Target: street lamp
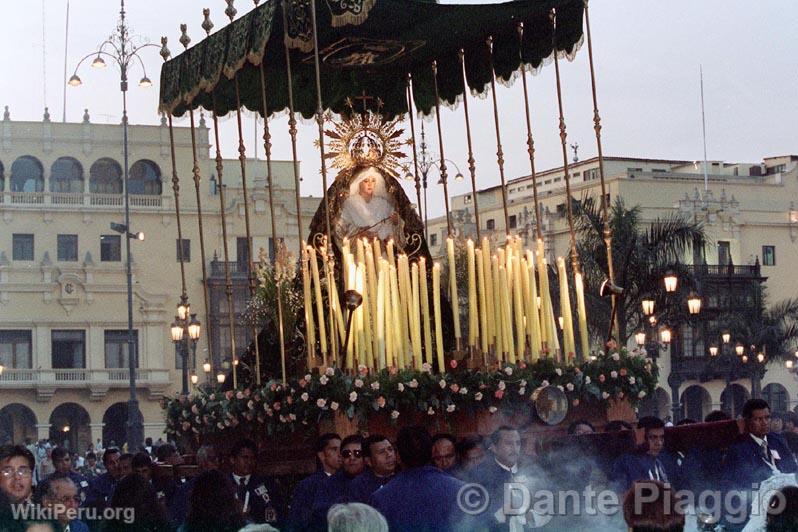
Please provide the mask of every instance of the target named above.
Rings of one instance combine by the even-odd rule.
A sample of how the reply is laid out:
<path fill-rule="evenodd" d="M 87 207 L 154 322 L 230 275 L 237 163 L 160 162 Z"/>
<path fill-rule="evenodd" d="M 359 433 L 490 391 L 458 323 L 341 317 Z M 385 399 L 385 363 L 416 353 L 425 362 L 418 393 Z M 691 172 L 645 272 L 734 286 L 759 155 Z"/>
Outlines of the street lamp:
<path fill-rule="evenodd" d="M 678 282 L 678 278 L 674 272 L 669 270 L 665 275 L 663 279 L 666 292 L 671 293 L 675 292 L 677 288 Z"/>
<path fill-rule="evenodd" d="M 654 314 L 655 302 L 653 299 L 642 299 L 642 309 L 645 316 L 648 316 Z"/>
<path fill-rule="evenodd" d="M 188 379 L 189 365 L 188 361 L 189 347 L 189 341 L 192 355 L 192 360 L 196 360 L 196 352 L 197 342 L 201 334 L 201 324 L 193 313 L 189 314 L 190 307 L 185 296 L 182 296 L 178 308 L 178 313 L 170 328 L 171 338 L 174 344 L 178 356 L 182 357 L 182 392 L 184 395 L 188 393 Z M 196 375 L 192 375 L 192 383 L 195 384 L 197 379 Z"/>
<path fill-rule="evenodd" d="M 689 293 L 687 301 L 689 314 L 694 316 L 700 313 L 702 302 L 700 296 L 694 290 Z"/>
<path fill-rule="evenodd" d="M 126 261 L 128 332 L 127 336 L 128 348 L 129 389 L 127 439 L 128 447 L 133 453 L 143 445 L 143 419 L 140 411 L 136 393 L 136 357 L 134 348 L 132 279 L 130 239 L 143 239 L 143 235 L 130 233 L 129 188 L 128 178 L 129 174 L 128 125 L 126 98 L 128 87 L 128 71 L 137 59 L 144 73 L 139 85 L 145 87 L 153 85 L 147 77 L 143 62 L 138 54 L 144 48 L 158 46 L 150 43 L 136 45 L 129 34 L 125 14 L 124 0 L 120 0 L 120 18 L 116 28 L 117 31 L 101 44 L 97 50 L 83 57 L 78 63 L 73 74 L 68 81 L 69 86 L 78 87 L 83 83 L 77 72 L 83 62 L 90 57 L 94 57 L 91 66 L 100 69 L 107 66 L 103 57 L 112 59 L 120 69 L 120 90 L 122 94 L 122 111 L 124 166 L 124 225 L 123 234 L 126 238 Z"/>
<path fill-rule="evenodd" d="M 437 184 L 443 184 L 443 176 L 441 171 L 440 160 L 436 158 L 434 153 L 429 150 L 425 138 L 425 132 L 423 122 L 422 124 L 420 150 L 417 164 L 422 176 L 422 184 L 424 192 L 424 217 L 425 237 L 429 238 L 427 231 L 428 218 L 427 207 L 427 199 L 428 175 L 431 169 L 435 168 L 441 176 Z M 454 178 L 456 182 L 464 181 L 464 177 L 457 164 L 445 157 L 444 161 L 454 166 L 457 172 Z M 449 219 L 448 196 L 445 201 L 447 206 L 446 213 L 448 234 L 452 235 L 451 224 Z M 411 180 L 415 178 L 409 171 L 404 178 Z"/>

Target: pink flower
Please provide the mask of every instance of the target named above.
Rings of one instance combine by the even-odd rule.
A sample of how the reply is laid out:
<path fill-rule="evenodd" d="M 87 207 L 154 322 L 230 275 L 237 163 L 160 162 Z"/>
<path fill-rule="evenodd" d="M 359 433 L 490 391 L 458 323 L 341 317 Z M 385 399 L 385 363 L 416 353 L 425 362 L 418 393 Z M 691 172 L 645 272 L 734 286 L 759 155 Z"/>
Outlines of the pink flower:
<path fill-rule="evenodd" d="M 619 372 L 620 375 L 622 376 L 626 376 L 627 374 L 627 369 L 625 368 L 621 368 Z"/>
<path fill-rule="evenodd" d="M 251 394 L 251 390 L 249 388 L 245 388 L 243 394 L 244 392 L 244 396 L 248 398 Z"/>
<path fill-rule="evenodd" d="M 360 365 L 358 368 L 358 370 L 360 375 L 365 377 L 368 374 L 369 370 L 365 365 Z"/>
<path fill-rule="evenodd" d="M 451 369 L 456 369 L 458 364 L 457 360 L 453 359 L 451 360 L 450 361 L 450 365 Z"/>
<path fill-rule="evenodd" d="M 386 400 L 384 396 L 381 396 L 377 398 L 376 402 L 378 407 L 380 408 L 384 408 L 386 404 Z"/>
<path fill-rule="evenodd" d="M 396 375 L 398 372 L 398 368 L 395 366 L 391 366 L 389 369 L 389 374 L 392 375 Z"/>
<path fill-rule="evenodd" d="M 502 399 L 503 398 L 504 392 L 503 390 L 498 390 L 494 393 L 494 397 L 498 399 Z"/>
<path fill-rule="evenodd" d="M 270 389 L 272 392 L 276 391 L 277 385 L 274 383 L 272 383 L 270 387 Z"/>
<path fill-rule="evenodd" d="M 273 408 L 275 411 L 279 411 L 281 408 L 281 403 L 278 401 L 273 404 Z"/>
<path fill-rule="evenodd" d="M 518 365 L 519 369 L 526 369 L 527 365 L 524 361 L 520 361 Z"/>
<path fill-rule="evenodd" d="M 294 401 L 292 396 L 287 396 L 286 400 L 287 404 L 292 405 Z"/>
<path fill-rule="evenodd" d="M 600 383 L 604 383 L 606 379 L 605 375 L 604 374 L 600 374 L 598 379 Z"/>
<path fill-rule="evenodd" d="M 460 388 L 458 384 L 456 383 L 454 383 L 450 385 L 450 390 L 454 393 L 458 393 L 458 392 Z"/>
<path fill-rule="evenodd" d="M 230 390 L 229 390 L 225 392 L 225 396 L 227 400 L 231 400 L 233 397 L 233 392 Z"/>
<path fill-rule="evenodd" d="M 580 403 L 579 399 L 573 399 L 572 401 L 572 405 L 575 407 L 579 405 Z"/>
<path fill-rule="evenodd" d="M 241 400 L 245 399 L 244 398 L 244 394 L 240 391 L 239 390 L 236 394 L 236 399 Z"/>
<path fill-rule="evenodd" d="M 305 387 L 307 383 L 304 378 L 298 381 L 299 386 L 302 388 L 304 388 Z"/>

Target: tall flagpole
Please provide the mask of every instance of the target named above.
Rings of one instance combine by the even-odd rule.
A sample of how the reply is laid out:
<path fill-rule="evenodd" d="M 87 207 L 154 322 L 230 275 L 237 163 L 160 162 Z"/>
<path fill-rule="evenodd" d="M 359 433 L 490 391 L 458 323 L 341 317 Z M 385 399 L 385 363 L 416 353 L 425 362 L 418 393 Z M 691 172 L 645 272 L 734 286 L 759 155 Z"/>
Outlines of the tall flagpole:
<path fill-rule="evenodd" d="M 708 191 L 708 167 L 707 156 L 706 133 L 706 126 L 705 115 L 704 98 L 703 75 L 702 67 L 700 64 L 700 86 L 701 106 L 702 126 L 703 148 L 703 163 L 704 185 L 705 192 Z"/>

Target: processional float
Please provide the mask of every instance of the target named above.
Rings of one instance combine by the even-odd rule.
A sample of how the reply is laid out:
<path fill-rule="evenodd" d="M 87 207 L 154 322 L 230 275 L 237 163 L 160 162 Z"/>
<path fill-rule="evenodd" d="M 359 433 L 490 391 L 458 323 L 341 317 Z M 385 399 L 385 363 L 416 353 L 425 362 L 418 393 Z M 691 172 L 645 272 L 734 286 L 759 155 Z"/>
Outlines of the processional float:
<path fill-rule="evenodd" d="M 186 25 L 181 25 L 184 52 L 171 59 L 164 36 L 159 110 L 168 115 L 171 139 L 172 118 L 189 114 L 194 158 L 192 174 L 197 195 L 203 274 L 206 278 L 194 115 L 200 109 L 210 113 L 213 124 L 224 244 L 225 282 L 230 327 L 235 327 L 224 203 L 224 167 L 219 146 L 219 118 L 235 112 L 249 249 L 250 295 L 256 292 L 241 115 L 245 108 L 262 116 L 272 239 L 281 243 L 275 223 L 270 118 L 287 110 L 292 153 L 299 249 L 298 277 L 304 301 L 302 324 L 307 368 L 336 367 L 344 370 L 433 367 L 443 374 L 447 359 L 467 359 L 470 366 L 492 366 L 497 362 L 516 363 L 552 357 L 565 364 L 590 353 L 584 295 L 586 289 L 578 257 L 572 210 L 566 127 L 560 77 L 560 59 L 573 57 L 587 36 L 605 239 L 611 284 L 613 275 L 601 138 L 587 0 L 519 0 L 493 5 L 442 5 L 420 0 L 269 0 L 237 20 L 233 0 L 226 0 L 230 24 L 213 33 L 209 10 L 203 10 L 206 38 L 191 47 Z M 475 95 L 491 92 L 497 158 L 495 163 L 501 184 L 504 227 L 510 227 L 497 84 L 510 85 L 520 77 L 523 92 L 527 147 L 533 185 L 535 246 L 526 250 L 517 236 L 508 233 L 503 243 L 479 236 L 478 169 L 474 156 L 468 102 Z M 529 105 L 528 73 L 554 62 L 558 108 L 558 132 L 562 148 L 571 261 L 559 256 L 549 265 L 541 226 L 535 162 L 534 127 Z M 434 264 L 424 238 L 414 117 L 435 115 L 447 224 L 446 261 Z M 460 243 L 450 217 L 445 150 L 447 132 L 440 108 L 462 103 L 477 239 Z M 316 122 L 323 198 L 307 234 L 303 229 L 300 206 L 297 115 Z M 279 282 L 276 297 L 282 379 L 285 383 L 287 341 Z M 414 208 L 398 181 L 400 167 L 414 176 L 417 204 Z M 549 272 L 556 269 L 561 317 L 555 318 Z M 458 298 L 458 261 L 464 261 L 466 292 Z M 238 356 L 231 329 L 233 387 L 237 387 Z M 179 220 L 179 175 L 172 163 L 175 209 Z M 255 379 L 260 385 L 262 356 L 255 341 Z M 330 185 L 330 166 L 339 172 Z M 400 126 L 409 121 L 409 139 Z"/>

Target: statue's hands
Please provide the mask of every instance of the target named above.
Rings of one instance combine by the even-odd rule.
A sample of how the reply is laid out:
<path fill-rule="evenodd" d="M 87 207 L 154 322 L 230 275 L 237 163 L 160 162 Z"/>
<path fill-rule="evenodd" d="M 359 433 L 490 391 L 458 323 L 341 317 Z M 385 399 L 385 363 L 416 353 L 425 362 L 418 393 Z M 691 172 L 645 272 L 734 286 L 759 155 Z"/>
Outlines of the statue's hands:
<path fill-rule="evenodd" d="M 392 212 L 390 216 L 390 220 L 393 225 L 397 225 L 398 224 L 400 219 L 399 216 L 398 212 L 394 211 L 395 212 Z"/>

